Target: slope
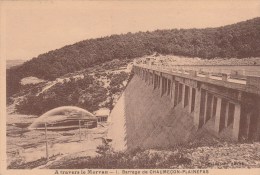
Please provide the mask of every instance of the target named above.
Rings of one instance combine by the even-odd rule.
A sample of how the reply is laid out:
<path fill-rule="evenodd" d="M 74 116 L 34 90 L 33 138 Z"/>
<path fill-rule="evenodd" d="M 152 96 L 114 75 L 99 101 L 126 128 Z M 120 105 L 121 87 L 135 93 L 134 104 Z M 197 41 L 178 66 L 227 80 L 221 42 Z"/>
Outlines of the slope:
<path fill-rule="evenodd" d="M 115 150 L 119 150 L 130 149 L 138 147 L 149 148 L 169 148 L 181 144 L 185 144 L 192 141 L 193 142 L 203 141 L 209 143 L 211 143 L 218 140 L 211 130 L 210 123 L 197 130 L 193 124 L 193 114 L 189 114 L 187 110 L 180 105 L 173 108 L 170 97 L 165 95 L 161 97 L 158 89 L 154 90 L 152 86 L 149 86 L 142 80 L 138 76 L 134 76 L 130 82 L 111 113 L 111 119 L 112 123 L 109 130 L 108 137 L 112 139 L 113 141 L 112 145 Z"/>
<path fill-rule="evenodd" d="M 236 57 L 238 58 L 255 57 L 260 56 L 260 51 L 258 46 L 260 45 L 260 17 L 235 24 L 217 28 L 195 29 L 186 29 L 158 30 L 151 32 L 146 32 L 130 33 L 94 39 L 86 40 L 51 51 L 40 55 L 26 62 L 21 66 L 9 70 L 7 78 L 8 86 L 17 86 L 17 81 L 24 77 L 32 76 L 45 79 L 52 80 L 60 76 L 86 68 L 101 63 L 115 59 L 130 59 L 151 54 L 155 52 L 162 54 L 171 54 L 183 56 L 206 58 L 208 59 L 217 57 L 226 58 Z"/>

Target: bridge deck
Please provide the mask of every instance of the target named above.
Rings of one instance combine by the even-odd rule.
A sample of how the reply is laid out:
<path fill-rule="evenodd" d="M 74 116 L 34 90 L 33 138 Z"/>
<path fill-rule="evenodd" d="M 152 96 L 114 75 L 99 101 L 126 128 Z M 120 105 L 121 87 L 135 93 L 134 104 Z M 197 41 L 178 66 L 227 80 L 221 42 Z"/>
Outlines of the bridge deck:
<path fill-rule="evenodd" d="M 241 74 L 241 70 L 237 70 L 231 69 L 228 71 L 227 69 L 221 70 L 219 68 L 215 69 L 214 68 L 210 69 L 208 69 L 208 72 L 204 69 L 198 66 L 196 66 L 192 68 L 192 66 L 183 66 L 183 68 L 179 67 L 181 66 L 175 67 L 176 66 L 170 67 L 156 66 L 152 65 L 142 64 L 135 64 L 135 66 L 167 74 L 195 80 L 200 82 L 204 82 L 224 87 L 238 90 L 250 93 L 252 93 L 260 95 L 260 84 L 253 85 L 253 86 L 248 83 L 249 76 L 250 77 L 260 79 L 260 72 L 258 71 L 244 71 L 243 69 Z M 254 76 L 252 72 L 256 72 L 254 74 Z M 195 76 L 194 74 L 195 71 Z"/>

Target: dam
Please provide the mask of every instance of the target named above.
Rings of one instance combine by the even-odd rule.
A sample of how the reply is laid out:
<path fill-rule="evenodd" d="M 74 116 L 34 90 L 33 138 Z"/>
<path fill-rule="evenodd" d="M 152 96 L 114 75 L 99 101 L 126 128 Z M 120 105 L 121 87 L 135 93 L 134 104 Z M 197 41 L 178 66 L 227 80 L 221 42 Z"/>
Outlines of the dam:
<path fill-rule="evenodd" d="M 114 108 L 111 113 L 111 124 L 108 136 L 113 140 L 112 145 L 116 150 L 122 150 L 140 147 L 149 148 L 164 147 L 168 147 L 190 141 L 195 141 L 201 139 L 209 140 L 213 138 L 232 141 L 260 141 L 260 77 L 256 72 L 239 70 L 226 70 L 224 71 L 212 69 L 201 69 L 195 66 L 175 66 L 173 67 L 139 63 L 134 63 L 133 68 L 133 77 L 127 86 L 125 91 Z"/>

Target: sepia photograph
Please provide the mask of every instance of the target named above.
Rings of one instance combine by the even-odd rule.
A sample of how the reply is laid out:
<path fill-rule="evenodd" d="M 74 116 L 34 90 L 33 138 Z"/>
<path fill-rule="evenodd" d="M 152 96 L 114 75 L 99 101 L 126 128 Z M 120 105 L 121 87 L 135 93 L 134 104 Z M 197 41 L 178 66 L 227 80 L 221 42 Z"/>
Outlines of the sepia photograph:
<path fill-rule="evenodd" d="M 0 71 L 1 83 L 0 138 L 0 171 L 0 175 L 35 174 L 94 174 L 160 175 L 187 174 L 260 174 L 260 0 L 167 0 L 163 1 L 151 0 L 101 1 L 65 0 L 20 1 L 2 0 L 0 4 Z"/>

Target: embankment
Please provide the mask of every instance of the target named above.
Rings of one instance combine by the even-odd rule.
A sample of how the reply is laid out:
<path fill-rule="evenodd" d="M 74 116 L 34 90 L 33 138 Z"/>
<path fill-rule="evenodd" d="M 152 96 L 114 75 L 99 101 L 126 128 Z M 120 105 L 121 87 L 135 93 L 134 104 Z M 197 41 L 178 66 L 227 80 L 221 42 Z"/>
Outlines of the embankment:
<path fill-rule="evenodd" d="M 155 89 L 147 84 L 139 77 L 135 75 L 130 82 L 111 113 L 111 123 L 108 135 L 108 137 L 112 139 L 112 145 L 115 150 L 121 150 L 130 149 L 138 147 L 147 148 L 158 148 L 163 147 L 165 148 L 180 144 L 186 143 L 190 141 L 197 141 L 202 139 L 210 142 L 216 139 L 212 130 L 212 122 L 210 121 L 201 128 L 197 130 L 193 123 L 193 113 L 189 113 L 187 108 L 183 108 L 180 103 L 177 106 L 173 107 L 170 96 L 165 94 L 161 97 L 159 89 Z M 222 132 L 227 132 L 221 135 L 228 135 L 229 133 L 228 129 Z"/>

